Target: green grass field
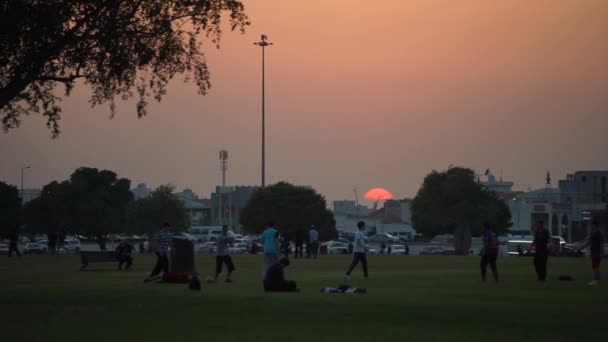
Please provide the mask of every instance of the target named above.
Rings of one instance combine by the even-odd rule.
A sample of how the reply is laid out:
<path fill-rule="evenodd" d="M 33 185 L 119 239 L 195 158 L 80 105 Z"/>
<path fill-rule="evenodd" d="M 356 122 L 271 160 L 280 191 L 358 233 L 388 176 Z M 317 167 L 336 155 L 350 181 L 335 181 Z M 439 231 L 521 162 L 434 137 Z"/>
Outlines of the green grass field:
<path fill-rule="evenodd" d="M 142 283 L 154 260 L 152 256 L 136 256 L 133 271 L 117 271 L 112 264 L 91 264 L 88 272 L 79 272 L 79 256 L 27 256 L 20 259 L 1 257 L 0 262 L 0 288 L 1 336 L 3 341 L 107 341 L 111 340 L 150 341 L 192 340 L 217 341 L 405 341 L 541 341 L 569 341 L 590 337 L 605 341 L 608 331 L 603 325 L 608 319 L 608 284 L 589 288 L 590 261 L 586 259 L 549 259 L 549 280 L 545 283 L 535 282 L 531 258 L 499 258 L 500 283 L 482 283 L 479 278 L 478 257 L 402 257 L 370 256 L 370 281 L 363 281 L 360 268 L 355 270 L 351 285 L 368 288 L 367 295 L 319 293 L 322 287 L 339 285 L 350 257 L 328 256 L 315 260 L 293 260 L 286 276 L 297 281 L 303 292 L 288 294 L 265 294 L 261 285 L 261 256 L 236 256 L 235 283 L 204 284 L 201 292 L 189 291 L 185 285 Z M 197 256 L 197 266 L 204 276 L 212 272 L 213 256 Z M 576 281 L 562 282 L 555 280 L 559 274 L 571 274 Z"/>

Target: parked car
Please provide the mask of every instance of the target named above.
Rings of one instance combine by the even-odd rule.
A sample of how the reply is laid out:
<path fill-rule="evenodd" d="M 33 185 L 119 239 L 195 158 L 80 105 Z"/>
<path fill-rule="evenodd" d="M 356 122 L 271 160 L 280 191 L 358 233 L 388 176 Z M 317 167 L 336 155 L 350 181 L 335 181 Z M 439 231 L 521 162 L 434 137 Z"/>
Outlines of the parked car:
<path fill-rule="evenodd" d="M 211 242 L 215 242 L 218 236 L 222 234 L 222 229 L 220 228 L 218 229 L 212 229 L 209 231 L 207 241 Z"/>
<path fill-rule="evenodd" d="M 247 250 L 247 244 L 245 243 L 236 243 L 229 247 L 229 253 L 234 254 L 242 254 L 246 252 Z"/>
<path fill-rule="evenodd" d="M 405 255 L 406 251 L 405 246 L 403 245 L 395 244 L 391 246 L 391 255 Z"/>
<path fill-rule="evenodd" d="M 368 245 L 365 245 L 365 247 L 367 254 L 374 255 L 378 254 L 378 251 L 374 248 Z"/>
<path fill-rule="evenodd" d="M 68 238 L 70 239 L 65 239 L 63 245 L 62 244 L 58 250 L 64 249 L 66 254 L 73 253 L 79 253 L 80 251 L 80 242 L 78 239 L 72 238 Z"/>
<path fill-rule="evenodd" d="M 252 242 L 249 239 L 245 238 L 242 238 L 234 240 L 235 243 L 243 243 L 248 244 Z"/>
<path fill-rule="evenodd" d="M 200 244 L 197 251 L 200 253 L 211 254 L 215 253 L 216 249 L 216 243 L 214 242 L 206 242 L 201 244 Z"/>
<path fill-rule="evenodd" d="M 46 247 L 38 243 L 27 243 L 24 248 L 23 251 L 24 254 L 42 254 L 46 253 Z"/>
<path fill-rule="evenodd" d="M 420 251 L 420 255 L 444 255 L 449 254 L 449 251 L 447 251 L 444 249 L 440 247 L 434 246 L 429 246 L 424 248 Z"/>
<path fill-rule="evenodd" d="M 343 243 L 347 245 L 350 243 L 351 243 L 351 241 L 345 238 L 340 238 L 336 240 L 335 241 Z"/>
<path fill-rule="evenodd" d="M 344 254 L 348 254 L 348 246 L 346 243 L 337 241 L 330 241 L 326 243 L 327 249 L 327 253 L 331 255 Z"/>
<path fill-rule="evenodd" d="M 6 244 L 0 244 L 0 255 L 8 255 L 9 250 L 9 246 Z"/>
<path fill-rule="evenodd" d="M 393 236 L 393 235 L 386 233 L 377 233 L 366 238 L 367 242 L 376 243 L 397 243 L 399 242 L 399 238 Z"/>

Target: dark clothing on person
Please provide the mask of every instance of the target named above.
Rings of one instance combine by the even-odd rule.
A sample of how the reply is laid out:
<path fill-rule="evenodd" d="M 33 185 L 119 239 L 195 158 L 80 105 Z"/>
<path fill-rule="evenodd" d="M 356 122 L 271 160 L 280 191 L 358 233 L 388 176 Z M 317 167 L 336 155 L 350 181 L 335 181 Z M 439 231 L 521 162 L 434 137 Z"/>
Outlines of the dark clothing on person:
<path fill-rule="evenodd" d="M 544 281 L 546 280 L 547 268 L 548 254 L 546 253 L 535 253 L 534 258 L 534 265 L 538 280 L 540 281 Z"/>
<path fill-rule="evenodd" d="M 548 246 L 550 239 L 550 234 L 548 230 L 543 228 L 536 231 L 534 238 L 533 243 L 535 247 L 534 262 L 535 271 L 537 275 L 538 281 L 545 281 L 547 273 L 548 250 Z"/>
<path fill-rule="evenodd" d="M 149 277 L 147 278 L 150 279 L 156 277 L 162 271 L 163 273 L 162 280 L 166 282 L 168 280 L 169 268 L 169 258 L 167 254 L 163 254 L 157 253 L 157 261 Z"/>
<path fill-rule="evenodd" d="M 496 264 L 497 256 L 496 254 L 483 254 L 481 260 L 481 271 L 482 279 L 485 281 L 487 269 L 488 263 L 494 275 L 495 280 L 499 279 L 498 278 L 497 268 Z"/>
<path fill-rule="evenodd" d="M 285 267 L 279 263 L 274 263 L 267 271 L 263 282 L 264 284 L 264 290 L 267 292 L 297 292 L 298 290 L 295 282 L 285 280 L 283 268 Z"/>
<path fill-rule="evenodd" d="M 480 262 L 482 279 L 484 282 L 486 278 L 487 266 L 489 264 L 492 271 L 495 280 L 498 281 L 498 275 L 496 262 L 499 250 L 498 241 L 496 234 L 490 228 L 486 228 L 483 233 L 483 245 L 481 263 Z"/>
<path fill-rule="evenodd" d="M 17 234 L 13 234 L 10 238 L 9 246 L 8 257 L 11 257 L 13 253 L 13 252 L 19 257 L 20 257 L 20 253 L 18 249 L 18 236 Z"/>
<path fill-rule="evenodd" d="M 281 236 L 280 249 L 281 253 L 286 257 L 288 257 L 290 253 L 290 237 L 288 233 L 283 233 Z"/>
<path fill-rule="evenodd" d="M 550 234 L 548 230 L 544 228 L 543 229 L 539 229 L 535 234 L 533 242 L 535 249 L 536 254 L 548 254 L 547 244 L 548 246 L 550 239 Z"/>
<path fill-rule="evenodd" d="M 140 242 L 139 247 L 139 252 L 140 254 L 144 254 L 145 253 L 145 249 L 144 244 L 143 242 Z"/>
<path fill-rule="evenodd" d="M 119 267 L 118 265 L 119 270 L 122 270 L 122 266 L 126 263 L 126 268 L 127 270 L 131 268 L 133 260 L 132 255 L 131 255 L 134 249 L 130 243 L 126 242 L 122 242 L 117 246 L 116 250 L 118 253 Z"/>
<path fill-rule="evenodd" d="M 303 242 L 297 242 L 296 240 L 295 247 L 294 258 L 298 258 L 298 256 L 301 258 L 303 258 Z"/>
<path fill-rule="evenodd" d="M 366 278 L 368 278 L 368 271 L 367 264 L 366 253 L 362 252 L 356 252 L 355 251 L 353 260 L 346 274 L 349 277 L 352 271 L 357 265 L 360 261 L 362 266 L 365 279 Z"/>
<path fill-rule="evenodd" d="M 125 269 L 127 270 L 131 269 L 133 259 L 131 255 L 127 255 L 129 256 L 119 256 L 119 267 L 118 265 L 119 270 L 122 270 L 122 266 L 126 263 L 126 265 Z"/>
<path fill-rule="evenodd" d="M 590 234 L 590 240 L 589 244 L 590 248 L 590 252 L 591 256 L 597 256 L 601 257 L 602 255 L 602 248 L 604 244 L 604 242 L 603 235 L 599 229 L 594 231 Z"/>
<path fill-rule="evenodd" d="M 303 246 L 305 238 L 305 232 L 300 229 L 296 231 L 295 236 L 295 249 L 294 258 L 298 258 L 298 256 L 303 259 L 303 254 L 304 254 L 303 250 Z"/>
<path fill-rule="evenodd" d="M 216 258 L 216 268 L 215 275 L 217 276 L 222 273 L 223 264 L 226 264 L 226 267 L 229 273 L 233 272 L 235 269 L 235 267 L 229 254 L 225 254 L 227 255 L 217 255 Z"/>

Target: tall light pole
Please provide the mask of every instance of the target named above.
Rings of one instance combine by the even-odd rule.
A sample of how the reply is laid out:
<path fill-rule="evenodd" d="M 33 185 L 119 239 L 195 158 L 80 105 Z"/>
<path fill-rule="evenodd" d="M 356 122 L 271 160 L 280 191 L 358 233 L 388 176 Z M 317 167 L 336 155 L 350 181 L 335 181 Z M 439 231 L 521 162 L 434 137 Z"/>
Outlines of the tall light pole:
<path fill-rule="evenodd" d="M 265 47 L 274 44 L 267 41 L 268 37 L 263 33 L 261 36 L 261 41 L 253 43 L 256 45 L 262 47 L 262 151 L 261 174 L 261 183 L 262 187 L 265 187 Z"/>
<path fill-rule="evenodd" d="M 21 168 L 21 203 L 23 206 L 24 197 L 23 199 L 24 193 L 24 171 L 25 169 L 29 169 L 31 168 L 30 166 L 26 166 Z"/>

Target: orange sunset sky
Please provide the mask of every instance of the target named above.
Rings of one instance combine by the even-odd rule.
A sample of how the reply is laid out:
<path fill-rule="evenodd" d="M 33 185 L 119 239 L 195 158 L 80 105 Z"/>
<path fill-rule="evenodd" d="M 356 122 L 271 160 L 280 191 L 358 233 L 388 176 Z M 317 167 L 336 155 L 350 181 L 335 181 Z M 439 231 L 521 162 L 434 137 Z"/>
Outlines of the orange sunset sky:
<path fill-rule="evenodd" d="M 226 29 L 218 51 L 208 42 L 207 58 L 213 85 L 207 97 L 197 96 L 195 87 L 176 78 L 161 103 L 152 103 L 147 118 L 137 120 L 134 101 L 121 102 L 115 119 L 109 120 L 109 107 L 89 108 L 89 90 L 81 84 L 63 103 L 62 136 L 54 141 L 40 116 L 25 117 L 20 128 L 0 136 L 0 180 L 19 185 L 21 166 L 32 165 L 26 176 L 26 187 L 41 187 L 50 181 L 66 179 L 75 168 L 84 165 L 112 170 L 136 183 L 144 182 L 153 187 L 170 181 L 180 189 L 187 186 L 205 198 L 221 180 L 217 151 L 225 147 L 229 152 L 228 185 L 260 185 L 261 83 L 261 50 L 252 44 L 264 32 L 275 45 L 267 49 L 267 184 L 283 180 L 314 187 L 330 200 L 354 199 L 353 186 L 363 191 L 376 186 L 386 187 L 398 197 L 414 197 L 425 175 L 433 169 L 446 169 L 450 164 L 471 167 L 482 173 L 487 167 L 515 183 L 515 189 L 542 187 L 547 169 L 555 181 L 576 170 L 608 169 L 608 0 L 433 0 L 324 1 L 244 0 L 252 24 L 244 35 Z"/>

